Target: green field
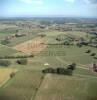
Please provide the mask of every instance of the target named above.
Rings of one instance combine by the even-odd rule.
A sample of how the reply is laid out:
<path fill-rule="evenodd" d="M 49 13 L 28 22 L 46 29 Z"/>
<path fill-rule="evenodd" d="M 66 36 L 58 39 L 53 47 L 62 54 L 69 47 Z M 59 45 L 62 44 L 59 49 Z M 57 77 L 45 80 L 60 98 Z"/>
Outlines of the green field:
<path fill-rule="evenodd" d="M 73 76 L 74 77 L 60 76 L 52 75 L 48 74 L 45 78 L 36 96 L 35 100 L 96 100 L 97 98 L 97 79 L 96 82 L 93 78 L 93 80 L 90 78 L 79 77 Z"/>
<path fill-rule="evenodd" d="M 12 54 L 17 53 L 17 51 L 7 46 L 1 45 L 0 46 L 0 54 L 1 58 L 3 56 L 14 55 Z"/>
<path fill-rule="evenodd" d="M 93 62 L 97 62 L 97 59 L 94 59 L 93 56 L 90 56 L 92 52 L 97 54 L 97 48 L 92 47 L 88 46 L 77 47 L 76 45 L 71 45 L 67 46 L 62 44 L 63 45 L 59 45 L 64 41 L 57 41 L 56 38 L 60 35 L 65 36 L 66 39 L 69 35 L 73 35 L 75 37 L 85 37 L 86 39 L 91 36 L 87 37 L 87 33 L 83 32 L 62 32 L 54 31 L 50 31 L 48 32 L 44 32 L 45 35 L 46 33 L 46 37 L 44 37 L 46 40 L 45 44 L 48 46 L 42 51 L 40 53 L 36 55 L 32 58 L 27 58 L 29 64 L 25 65 L 20 65 L 16 63 L 16 59 L 11 59 L 9 60 L 13 63 L 7 68 L 14 68 L 18 69 L 18 71 L 15 76 L 4 84 L 0 89 L 0 100 L 97 100 L 97 73 L 90 69 L 92 66 Z M 12 49 L 12 47 L 20 43 L 33 39 L 38 35 L 34 33 L 24 37 L 20 37 L 14 40 L 9 44 L 5 46 L 0 45 L 0 55 L 4 56 L 9 55 L 24 55 L 24 53 L 18 52 L 17 51 Z M 42 73 L 42 69 L 49 68 L 53 67 L 54 68 L 61 67 L 65 68 L 70 64 L 74 62 L 77 64 L 76 69 L 73 74 L 72 76 L 59 75 L 53 74 L 46 74 L 46 75 Z M 87 50 L 91 50 L 91 53 L 86 53 Z M 44 64 L 48 63 L 48 65 L 47 66 Z M 58 44 L 56 45 L 51 45 L 53 44 Z"/>
<path fill-rule="evenodd" d="M 31 70 L 22 70 L 24 71 L 19 71 L 14 78 L 14 79 L 11 80 L 7 82 L 7 84 L 1 88 L 0 93 L 0 99 L 3 100 L 31 100 L 32 97 L 32 100 L 34 99 L 35 94 L 37 91 L 43 79 L 43 75 L 42 73 Z"/>
<path fill-rule="evenodd" d="M 17 29 L 18 28 L 13 27 L 7 28 L 5 27 L 4 29 L 0 29 L 0 40 L 4 39 L 5 37 L 11 35 L 11 34 L 15 34 Z"/>
<path fill-rule="evenodd" d="M 93 53 L 96 53 L 97 55 L 97 48 L 86 46 L 84 46 L 80 48 L 76 46 L 71 46 L 57 45 L 49 45 L 45 50 L 40 53 L 40 56 L 56 56 L 54 57 L 59 56 L 64 62 L 64 60 L 68 62 L 75 62 L 81 64 L 86 64 L 84 65 L 88 64 L 92 64 L 95 60 L 96 63 L 97 60 L 93 59 L 94 58 L 90 56 L 92 52 Z M 53 33 L 52 31 L 53 37 L 50 35 L 51 33 L 52 32 L 48 33 L 47 34 L 47 43 L 57 43 L 56 39 L 55 41 L 56 35 L 58 35 L 58 33 L 56 32 Z M 91 50 L 91 53 L 89 54 L 85 53 L 87 50 Z M 65 33 L 64 33 L 60 32 L 62 33 L 58 32 L 61 34 L 67 34 Z M 74 34 L 78 34 L 78 32 L 76 33 Z M 79 35 L 80 34 L 82 33 L 79 33 Z M 84 32 L 83 34 L 85 34 Z"/>

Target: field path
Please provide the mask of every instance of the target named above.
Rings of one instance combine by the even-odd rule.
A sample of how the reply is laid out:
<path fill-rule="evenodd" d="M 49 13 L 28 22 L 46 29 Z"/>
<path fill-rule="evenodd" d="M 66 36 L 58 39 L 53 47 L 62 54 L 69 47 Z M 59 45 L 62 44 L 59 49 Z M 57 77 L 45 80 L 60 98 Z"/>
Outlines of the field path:
<path fill-rule="evenodd" d="M 44 100 L 42 96 L 39 94 L 43 91 L 40 90 L 44 89 L 42 90 L 47 90 L 49 88 L 50 84 L 52 81 L 52 74 L 46 74 L 44 77 L 43 81 L 42 81 L 40 86 L 35 96 L 34 100 Z M 32 99 L 31 98 L 31 100 L 32 100 Z M 46 100 L 46 99 L 45 98 L 45 100 Z"/>
<path fill-rule="evenodd" d="M 44 75 L 40 83 L 38 88 L 35 93 L 34 96 L 32 96 L 30 100 L 35 100 L 37 94 L 44 80 L 46 75 Z"/>
<path fill-rule="evenodd" d="M 73 74 L 80 77 L 84 77 L 88 78 L 97 79 L 97 77 L 95 76 L 85 75 L 77 74 Z M 97 81 L 97 80 L 96 79 L 96 81 Z"/>

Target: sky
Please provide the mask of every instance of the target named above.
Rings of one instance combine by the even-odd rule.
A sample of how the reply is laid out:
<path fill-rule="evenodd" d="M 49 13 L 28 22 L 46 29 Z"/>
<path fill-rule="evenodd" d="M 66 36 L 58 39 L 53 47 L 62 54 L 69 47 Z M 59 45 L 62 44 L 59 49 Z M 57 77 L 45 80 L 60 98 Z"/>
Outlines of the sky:
<path fill-rule="evenodd" d="M 87 17 L 92 18 L 97 17 L 97 0 L 0 0 L 0 17 Z"/>

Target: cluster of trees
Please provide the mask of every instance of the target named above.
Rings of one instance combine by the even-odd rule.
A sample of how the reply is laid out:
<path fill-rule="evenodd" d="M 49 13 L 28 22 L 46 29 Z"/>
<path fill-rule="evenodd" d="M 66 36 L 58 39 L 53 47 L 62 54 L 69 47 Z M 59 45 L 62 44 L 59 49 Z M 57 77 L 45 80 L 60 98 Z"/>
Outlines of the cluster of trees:
<path fill-rule="evenodd" d="M 73 63 L 72 64 L 67 66 L 67 68 L 61 68 L 59 67 L 55 69 L 53 68 L 48 68 L 41 71 L 46 74 L 47 73 L 57 74 L 64 75 L 72 75 L 74 70 L 76 69 L 76 65 L 77 64 Z"/>
<path fill-rule="evenodd" d="M 16 33 L 15 36 L 16 38 L 26 36 L 26 34 L 20 33 Z"/>
<path fill-rule="evenodd" d="M 2 40 L 1 43 L 2 45 L 6 45 L 10 43 L 10 40 L 6 39 Z"/>
<path fill-rule="evenodd" d="M 92 51 L 91 50 L 87 50 L 86 53 L 90 54 L 90 56 L 93 56 L 93 57 L 96 56 L 96 53 L 92 53 Z M 91 54 L 90 53 L 91 53 Z"/>
<path fill-rule="evenodd" d="M 0 66 L 2 66 L 7 67 L 11 65 L 11 61 L 7 60 L 0 60 Z M 19 59 L 15 62 L 18 64 L 22 65 L 26 65 L 28 62 L 29 61 L 25 58 L 21 58 L 23 59 Z"/>
<path fill-rule="evenodd" d="M 60 41 L 63 42 L 64 45 L 73 45 L 75 40 L 76 42 L 76 46 L 80 47 L 85 46 L 89 46 L 97 48 L 97 36 L 90 37 L 92 38 L 89 40 L 87 40 L 83 38 L 82 37 L 77 40 L 76 39 L 75 37 L 71 35 L 71 36 L 62 35 L 58 35 L 56 38 L 56 40 L 60 42 Z"/>
<path fill-rule="evenodd" d="M 26 60 L 28 59 L 20 59 L 16 61 L 18 65 L 19 64 L 22 65 L 26 65 L 28 61 Z"/>
<path fill-rule="evenodd" d="M 0 66 L 5 66 L 6 67 L 11 65 L 11 62 L 8 60 L 0 60 Z"/>
<path fill-rule="evenodd" d="M 74 38 L 69 36 L 64 35 L 62 34 L 63 35 L 58 35 L 56 38 L 56 40 L 60 42 L 61 40 L 62 44 L 63 45 L 69 45 L 67 46 L 72 45 L 73 45 Z"/>
<path fill-rule="evenodd" d="M 64 41 L 66 37 L 65 35 L 61 34 L 62 35 L 58 35 L 56 38 L 57 41 Z"/>

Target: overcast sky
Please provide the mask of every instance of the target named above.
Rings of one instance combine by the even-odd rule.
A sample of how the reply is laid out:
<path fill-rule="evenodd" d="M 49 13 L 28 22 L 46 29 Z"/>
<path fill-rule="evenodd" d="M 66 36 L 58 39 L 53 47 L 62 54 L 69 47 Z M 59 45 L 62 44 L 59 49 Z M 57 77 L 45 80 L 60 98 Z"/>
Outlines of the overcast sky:
<path fill-rule="evenodd" d="M 0 0 L 0 17 L 97 17 L 97 0 Z"/>

